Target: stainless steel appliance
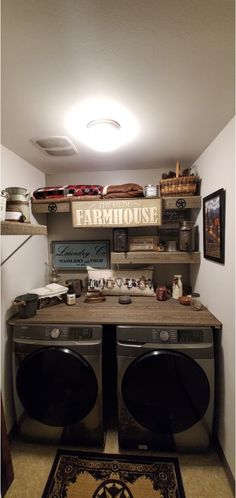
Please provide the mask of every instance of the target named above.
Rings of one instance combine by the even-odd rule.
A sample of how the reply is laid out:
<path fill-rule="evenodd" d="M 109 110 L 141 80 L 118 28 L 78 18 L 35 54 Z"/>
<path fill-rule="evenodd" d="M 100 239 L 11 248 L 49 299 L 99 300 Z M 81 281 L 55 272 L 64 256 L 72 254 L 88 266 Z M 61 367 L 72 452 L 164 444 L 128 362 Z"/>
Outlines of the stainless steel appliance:
<path fill-rule="evenodd" d="M 53 325 L 47 324 L 41 325 L 27 324 L 15 326 L 13 332 L 14 369 L 13 373 L 16 416 L 20 435 L 26 440 L 52 443 L 101 446 L 104 442 L 103 417 L 102 376 L 102 327 L 93 325 L 69 325 L 59 324 Z"/>
<path fill-rule="evenodd" d="M 144 449 L 190 451 L 202 451 L 207 449 L 210 443 L 213 418 L 214 396 L 214 361 L 213 332 L 211 328 L 118 326 L 117 331 L 117 385 L 118 407 L 118 427 L 119 443 L 121 447 Z"/>

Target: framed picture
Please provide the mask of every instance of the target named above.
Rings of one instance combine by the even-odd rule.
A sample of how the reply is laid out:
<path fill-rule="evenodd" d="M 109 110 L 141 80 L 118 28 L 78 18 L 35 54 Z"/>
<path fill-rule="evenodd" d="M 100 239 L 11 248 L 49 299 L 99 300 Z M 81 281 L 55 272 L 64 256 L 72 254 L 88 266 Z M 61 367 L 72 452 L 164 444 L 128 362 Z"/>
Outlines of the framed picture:
<path fill-rule="evenodd" d="M 98 268 L 102 269 L 109 268 L 109 241 L 86 241 L 88 240 L 83 241 L 52 241 L 52 264 L 56 269 L 69 270 L 86 269 L 87 267 Z"/>
<path fill-rule="evenodd" d="M 220 263 L 224 263 L 225 249 L 225 190 L 220 188 L 219 190 L 203 198 L 203 231 L 204 253 L 204 258 L 212 260 Z"/>

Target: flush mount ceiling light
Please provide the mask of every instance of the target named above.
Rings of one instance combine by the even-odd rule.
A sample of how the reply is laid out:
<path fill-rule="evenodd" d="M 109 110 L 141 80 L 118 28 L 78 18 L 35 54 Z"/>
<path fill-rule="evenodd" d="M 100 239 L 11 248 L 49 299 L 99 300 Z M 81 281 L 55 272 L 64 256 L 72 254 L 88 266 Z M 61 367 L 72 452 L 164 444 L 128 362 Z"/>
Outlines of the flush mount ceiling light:
<path fill-rule="evenodd" d="M 96 151 L 105 152 L 114 150 L 133 139 L 137 135 L 138 129 L 137 123 L 128 110 L 113 101 L 101 99 L 97 100 L 93 99 L 82 103 L 78 105 L 67 114 L 66 121 L 66 126 L 70 133 L 77 139 Z"/>

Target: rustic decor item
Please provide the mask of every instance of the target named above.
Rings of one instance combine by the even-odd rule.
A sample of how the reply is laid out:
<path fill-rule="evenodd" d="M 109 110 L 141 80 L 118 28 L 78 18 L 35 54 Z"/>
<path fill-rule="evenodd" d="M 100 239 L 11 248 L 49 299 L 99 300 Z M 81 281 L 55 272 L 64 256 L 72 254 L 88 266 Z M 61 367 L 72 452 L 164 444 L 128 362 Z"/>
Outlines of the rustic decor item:
<path fill-rule="evenodd" d="M 165 178 L 160 180 L 160 193 L 161 197 L 178 196 L 191 196 L 196 195 L 197 189 L 197 184 L 199 180 L 199 177 L 195 175 L 186 175 L 180 176 L 180 165 L 178 161 L 176 163 L 176 171 L 175 176 L 169 178 Z"/>
<path fill-rule="evenodd" d="M 94 241 L 65 241 L 52 241 L 52 259 L 54 268 L 64 270 L 74 270 L 84 268 L 85 270 L 88 265 L 95 268 L 109 268 L 109 241 L 100 240 Z"/>
<path fill-rule="evenodd" d="M 141 251 L 145 250 L 150 251 L 158 250 L 159 238 L 158 236 L 130 236 L 128 240 L 129 246 L 129 251 Z"/>
<path fill-rule="evenodd" d="M 61 498 L 68 498 L 73 496 L 77 498 L 101 498 L 105 497 L 142 498 L 145 496 L 149 498 L 185 498 L 185 495 L 177 457 L 150 457 L 111 455 L 84 453 L 71 450 L 58 450 L 45 488 L 42 498 L 56 497 Z"/>
<path fill-rule="evenodd" d="M 155 295 L 152 278 L 153 274 L 153 270 L 148 269 L 133 270 L 112 270 L 114 269 L 102 270 L 88 269 L 88 290 L 90 291 L 99 290 L 104 295 L 113 295 L 117 296 L 122 295 L 151 296 Z"/>
<path fill-rule="evenodd" d="M 204 258 L 212 260 L 224 264 L 225 236 L 225 189 L 219 189 L 219 190 L 203 198 L 203 230 L 204 252 Z"/>
<path fill-rule="evenodd" d="M 85 227 L 89 228 L 94 227 L 100 227 L 104 226 L 109 227 L 119 227 L 156 226 L 161 224 L 162 209 L 161 208 L 161 199 L 159 198 L 148 199 L 140 198 L 123 198 L 119 199 L 116 198 L 112 199 L 105 199 L 93 201 L 72 201 L 72 220 L 73 226 L 78 228 Z"/>

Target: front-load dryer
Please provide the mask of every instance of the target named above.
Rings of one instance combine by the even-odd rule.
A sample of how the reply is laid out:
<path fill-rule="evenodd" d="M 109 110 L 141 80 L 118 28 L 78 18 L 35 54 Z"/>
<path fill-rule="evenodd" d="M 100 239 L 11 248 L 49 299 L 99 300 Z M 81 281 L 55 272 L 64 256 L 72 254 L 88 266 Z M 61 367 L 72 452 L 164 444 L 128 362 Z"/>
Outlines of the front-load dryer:
<path fill-rule="evenodd" d="M 117 326 L 117 390 L 118 412 L 118 434 L 120 447 L 169 451 L 183 450 L 188 451 L 203 451 L 208 448 L 211 438 L 213 418 L 214 396 L 214 363 L 213 330 L 209 328 L 121 326 Z"/>
<path fill-rule="evenodd" d="M 102 379 L 102 327 L 93 325 L 70 325 L 58 324 L 22 325 L 14 326 L 13 335 L 13 367 L 14 397 L 18 429 L 21 437 L 29 441 L 33 441 L 62 444 L 100 446 L 104 444 L 103 417 Z"/>

